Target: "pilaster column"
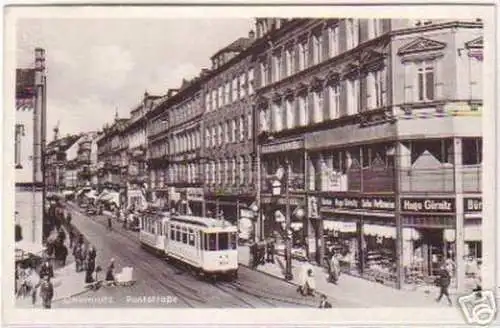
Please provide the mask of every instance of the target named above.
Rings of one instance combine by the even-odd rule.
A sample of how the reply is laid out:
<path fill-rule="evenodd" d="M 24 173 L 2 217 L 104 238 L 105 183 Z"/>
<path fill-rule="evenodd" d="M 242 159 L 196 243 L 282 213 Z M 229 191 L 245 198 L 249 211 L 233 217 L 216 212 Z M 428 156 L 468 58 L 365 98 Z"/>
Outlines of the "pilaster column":
<path fill-rule="evenodd" d="M 463 150 L 461 138 L 454 138 L 454 172 L 455 194 L 455 214 L 456 218 L 455 223 L 456 232 L 455 237 L 456 259 L 455 257 L 456 269 L 456 273 L 457 289 L 459 293 L 465 291 L 465 276 L 464 257 L 465 253 L 464 232 L 464 217 L 463 194 L 462 167 L 462 152 Z"/>

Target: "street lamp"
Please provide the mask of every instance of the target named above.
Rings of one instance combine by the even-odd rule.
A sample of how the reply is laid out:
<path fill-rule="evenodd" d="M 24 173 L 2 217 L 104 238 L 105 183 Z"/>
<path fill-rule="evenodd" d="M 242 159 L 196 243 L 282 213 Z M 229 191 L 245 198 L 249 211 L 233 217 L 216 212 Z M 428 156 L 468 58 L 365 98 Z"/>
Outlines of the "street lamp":
<path fill-rule="evenodd" d="M 254 229 L 253 228 L 254 234 L 254 238 L 255 242 L 257 240 L 256 235 L 257 235 L 255 227 L 256 227 L 256 223 L 259 222 L 260 217 L 259 212 L 259 207 L 257 204 L 257 202 L 253 202 L 249 207 L 251 211 L 252 211 L 254 216 L 255 222 L 253 225 Z M 263 239 L 263 237 L 261 233 L 262 232 L 262 228 L 259 225 L 259 238 L 261 242 Z"/>
<path fill-rule="evenodd" d="M 285 217 L 286 221 L 285 226 L 285 256 L 286 260 L 285 277 L 286 280 L 293 280 L 292 265 L 292 256 L 291 252 L 292 248 L 291 215 L 289 191 L 289 178 L 290 164 L 288 160 L 285 161 L 285 167 L 281 167 L 277 170 L 276 175 L 276 180 L 272 180 L 272 195 L 281 195 L 281 190 L 282 180 L 285 184 L 285 200 L 286 212 Z"/>

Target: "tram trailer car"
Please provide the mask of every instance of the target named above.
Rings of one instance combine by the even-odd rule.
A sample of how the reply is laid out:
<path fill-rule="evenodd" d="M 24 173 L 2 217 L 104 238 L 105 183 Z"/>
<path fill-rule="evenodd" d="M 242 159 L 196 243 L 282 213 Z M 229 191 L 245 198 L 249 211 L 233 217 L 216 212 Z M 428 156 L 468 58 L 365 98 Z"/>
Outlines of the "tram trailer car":
<path fill-rule="evenodd" d="M 165 250 L 166 236 L 168 227 L 169 213 L 165 212 L 146 212 L 141 216 L 140 221 L 140 226 L 139 239 L 142 247 L 146 248 L 152 251 L 158 255 L 165 256 Z"/>
<path fill-rule="evenodd" d="M 227 221 L 204 217 L 184 216 L 176 215 L 171 217 L 167 222 L 168 228 L 165 245 L 165 253 L 168 258 L 172 258 L 182 262 L 192 267 L 197 274 L 214 277 L 229 277 L 236 280 L 238 270 L 237 227 Z"/>

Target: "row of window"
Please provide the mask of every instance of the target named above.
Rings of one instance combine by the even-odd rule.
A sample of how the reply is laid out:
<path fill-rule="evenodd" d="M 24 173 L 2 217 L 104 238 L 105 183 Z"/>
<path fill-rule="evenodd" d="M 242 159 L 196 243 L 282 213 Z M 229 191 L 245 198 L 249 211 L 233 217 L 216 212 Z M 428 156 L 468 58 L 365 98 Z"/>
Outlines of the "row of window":
<path fill-rule="evenodd" d="M 253 164 L 252 157 L 239 156 L 229 159 L 224 159 L 210 162 L 205 164 L 205 182 L 209 185 L 231 185 L 235 186 L 253 183 Z"/>
<path fill-rule="evenodd" d="M 201 145 L 200 134 L 199 130 L 187 130 L 175 135 L 170 141 L 170 146 L 171 154 L 181 153 L 194 150 L 199 149 Z"/>
<path fill-rule="evenodd" d="M 246 140 L 251 140 L 253 137 L 252 128 L 253 130 L 252 121 L 252 114 L 249 114 L 234 118 L 220 123 L 216 126 L 208 127 L 205 130 L 205 147 L 207 148 L 219 146 L 230 143 L 242 142 Z"/>
<path fill-rule="evenodd" d="M 173 108 L 170 111 L 170 121 L 174 126 L 181 123 L 187 121 L 200 113 L 199 102 L 199 95 L 195 95 L 194 97 L 188 100 L 181 105 Z"/>
<path fill-rule="evenodd" d="M 291 97 L 283 98 L 277 101 L 272 101 L 268 107 L 261 108 L 259 113 L 260 123 L 260 131 L 279 131 L 335 119 L 345 115 L 353 115 L 363 110 L 368 110 L 382 107 L 386 105 L 387 101 L 385 77 L 385 70 L 371 72 L 361 80 L 345 80 L 333 85 L 327 85 L 323 88 L 318 88 L 309 92 L 304 91 L 295 97 Z"/>
<path fill-rule="evenodd" d="M 360 41 L 360 34 L 366 31 L 367 35 L 363 40 L 374 38 L 382 34 L 382 20 L 378 19 L 374 19 L 362 20 L 367 24 L 360 24 L 361 19 L 347 19 L 344 23 L 346 26 L 346 33 L 345 37 L 339 35 L 339 25 L 329 26 L 325 30 L 319 29 L 311 34 L 309 38 L 305 38 L 296 45 L 285 47 L 260 63 L 259 68 L 260 77 L 259 82 L 262 87 L 279 81 L 340 54 L 359 45 Z M 341 45 L 340 42 L 345 39 L 347 43 Z M 363 32 L 359 31 L 363 25 Z"/>
<path fill-rule="evenodd" d="M 215 110 L 244 98 L 248 95 L 252 95 L 254 92 L 254 72 L 252 68 L 250 70 L 232 78 L 232 80 L 226 82 L 213 89 L 206 92 L 205 99 L 205 107 L 208 112 Z"/>

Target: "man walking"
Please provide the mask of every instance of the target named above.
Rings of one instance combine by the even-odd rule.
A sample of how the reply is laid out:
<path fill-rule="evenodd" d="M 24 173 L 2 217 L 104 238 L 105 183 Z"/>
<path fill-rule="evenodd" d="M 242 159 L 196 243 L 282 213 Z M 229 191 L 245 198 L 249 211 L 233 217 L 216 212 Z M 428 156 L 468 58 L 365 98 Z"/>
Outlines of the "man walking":
<path fill-rule="evenodd" d="M 54 296 L 54 290 L 53 285 L 48 276 L 44 276 L 44 277 L 40 285 L 40 294 L 42 301 L 43 307 L 47 309 L 51 308 L 51 303 Z"/>
<path fill-rule="evenodd" d="M 451 278 L 449 273 L 444 266 L 441 270 L 438 280 L 438 285 L 440 288 L 440 293 L 436 301 L 439 302 L 444 295 L 447 299 L 450 306 L 453 304 L 449 295 L 449 286 L 451 282 Z"/>

